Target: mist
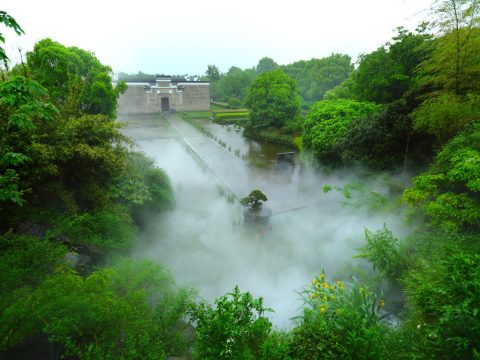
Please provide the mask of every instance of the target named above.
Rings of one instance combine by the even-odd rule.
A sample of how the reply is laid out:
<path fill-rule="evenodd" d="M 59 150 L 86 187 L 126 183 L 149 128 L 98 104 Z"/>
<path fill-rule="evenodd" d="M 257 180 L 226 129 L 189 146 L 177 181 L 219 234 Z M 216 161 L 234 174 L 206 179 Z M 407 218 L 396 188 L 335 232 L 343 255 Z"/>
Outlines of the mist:
<path fill-rule="evenodd" d="M 198 297 L 210 302 L 232 290 L 238 284 L 241 291 L 249 291 L 256 297 L 264 297 L 265 305 L 275 311 L 268 316 L 275 325 L 284 329 L 292 325 L 291 318 L 298 315 L 302 302 L 299 293 L 324 269 L 328 278 L 345 276 L 353 266 L 369 267 L 366 263 L 353 257 L 364 243 L 364 229 L 379 230 L 385 223 L 396 235 L 403 236 L 411 231 L 405 224 L 403 214 L 372 213 L 366 206 L 354 207 L 345 205 L 345 197 L 338 191 L 323 192 L 323 185 L 337 185 L 361 181 L 355 174 L 344 171 L 321 176 L 310 169 L 302 170 L 301 186 L 306 188 L 312 205 L 294 211 L 273 211 L 270 231 L 249 230 L 242 225 L 242 210 L 238 201 L 231 203 L 219 188 L 219 180 L 192 156 L 175 138 L 171 130 L 157 123 L 154 127 L 130 126 L 124 131 L 130 136 L 137 140 L 138 148 L 155 160 L 158 166 L 166 170 L 175 190 L 176 208 L 151 220 L 146 230 L 142 232 L 139 244 L 134 255 L 139 258 L 149 258 L 161 263 L 170 270 L 178 283 L 198 290 Z M 369 188 L 383 194 L 388 194 L 384 179 L 379 179 L 368 184 Z M 267 177 L 262 191 L 275 196 L 275 187 L 269 186 Z M 282 202 L 284 204 L 297 195 L 286 193 Z"/>

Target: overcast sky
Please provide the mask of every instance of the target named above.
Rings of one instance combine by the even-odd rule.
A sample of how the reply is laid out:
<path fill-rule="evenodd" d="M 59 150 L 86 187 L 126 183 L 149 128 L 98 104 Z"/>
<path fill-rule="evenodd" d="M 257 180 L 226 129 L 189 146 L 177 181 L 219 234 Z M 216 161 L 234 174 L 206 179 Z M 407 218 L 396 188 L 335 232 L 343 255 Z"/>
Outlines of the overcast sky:
<path fill-rule="evenodd" d="M 270 57 L 280 64 L 287 64 L 295 61 L 328 56 L 332 53 L 346 53 L 356 60 L 359 54 L 371 52 L 391 38 L 397 26 L 404 26 L 413 30 L 419 22 L 427 19 L 427 11 L 433 0 L 278 0 L 274 1 L 250 0 L 235 1 L 221 0 L 150 0 L 124 1 L 85 0 L 79 1 L 57 0 L 1 0 L 0 9 L 6 11 L 16 19 L 27 34 L 19 37 L 1 25 L 0 31 L 7 36 L 6 50 L 12 59 L 17 59 L 17 48 L 21 47 L 24 52 L 32 49 L 35 42 L 48 37 L 67 46 L 75 46 L 94 52 L 101 62 L 109 65 L 116 71 L 135 73 L 140 70 L 149 73 L 184 74 L 204 74 L 208 64 L 216 64 L 224 73 L 232 66 L 243 68 L 255 66 L 262 57 Z"/>

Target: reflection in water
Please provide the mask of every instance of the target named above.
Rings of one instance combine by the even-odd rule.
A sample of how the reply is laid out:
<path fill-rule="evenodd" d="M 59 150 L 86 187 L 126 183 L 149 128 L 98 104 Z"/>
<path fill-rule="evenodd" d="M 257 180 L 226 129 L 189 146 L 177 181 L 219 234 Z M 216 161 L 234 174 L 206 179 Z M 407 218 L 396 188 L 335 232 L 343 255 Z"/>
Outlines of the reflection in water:
<path fill-rule="evenodd" d="M 175 138 L 175 134 L 165 121 L 156 116 L 129 119 L 125 133 L 135 138 L 140 148 L 168 172 L 174 188 L 177 205 L 175 209 L 152 220 L 147 230 L 143 233 L 135 256 L 158 260 L 171 270 L 179 283 L 188 284 L 199 290 L 199 296 L 210 301 L 232 290 L 235 285 L 239 285 L 242 291 L 250 291 L 256 296 L 263 296 L 267 307 L 272 307 L 276 311 L 270 317 L 277 326 L 286 327 L 291 326 L 290 318 L 296 315 L 301 303 L 298 292 L 309 283 L 310 279 L 325 269 L 327 275 L 339 274 L 352 264 L 355 251 L 363 243 L 363 232 L 366 227 L 373 230 L 380 229 L 386 221 L 393 231 L 401 235 L 403 227 L 401 216 L 374 215 L 362 210 L 341 206 L 342 196 L 334 192 L 323 194 L 320 188 L 322 183 L 336 184 L 345 181 L 334 176 L 321 179 L 307 168 L 285 176 L 300 188 L 306 189 L 305 196 L 318 198 L 317 206 L 273 215 L 271 219 L 272 229 L 268 232 L 261 232 L 237 226 L 242 212 L 238 203 L 229 203 L 216 188 L 217 181 L 213 175 L 200 166 Z M 273 189 L 275 182 L 282 182 L 282 174 L 274 169 L 262 169 L 255 172 L 256 176 L 263 176 L 262 181 Z M 247 151 L 248 141 L 238 135 L 239 139 L 229 138 L 232 144 L 239 144 L 245 141 L 242 151 Z M 287 200 L 291 194 L 282 194 Z"/>
<path fill-rule="evenodd" d="M 243 128 L 233 125 L 222 125 L 210 122 L 203 124 L 204 128 L 208 130 L 217 140 L 221 140 L 227 144 L 227 150 L 229 147 L 233 153 L 238 150 L 239 156 L 247 160 L 252 165 L 257 167 L 272 168 L 275 166 L 277 153 L 290 152 L 295 150 L 290 147 L 276 144 L 261 142 L 245 138 L 243 135 Z"/>

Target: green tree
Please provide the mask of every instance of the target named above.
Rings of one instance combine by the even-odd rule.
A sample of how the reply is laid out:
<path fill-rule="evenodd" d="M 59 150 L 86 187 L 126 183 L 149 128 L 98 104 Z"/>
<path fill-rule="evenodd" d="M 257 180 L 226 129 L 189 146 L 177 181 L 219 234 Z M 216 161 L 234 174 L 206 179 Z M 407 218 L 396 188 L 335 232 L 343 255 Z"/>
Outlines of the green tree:
<path fill-rule="evenodd" d="M 209 81 L 214 82 L 220 80 L 220 73 L 218 67 L 215 65 L 208 65 L 207 67 L 206 76 L 207 76 Z"/>
<path fill-rule="evenodd" d="M 126 89 L 121 81 L 115 88 L 112 84 L 111 68 L 100 63 L 93 53 L 74 47 L 66 47 L 61 44 L 50 39 L 44 39 L 35 44 L 34 49 L 27 53 L 27 63 L 29 72 L 33 78 L 44 86 L 49 92 L 51 101 L 56 105 L 65 116 L 79 116 L 83 114 L 101 114 L 114 116 L 116 108 L 116 102 L 120 92 Z"/>
<path fill-rule="evenodd" d="M 433 227 L 449 231 L 470 230 L 479 231 L 480 205 L 480 123 L 476 122 L 468 128 L 448 142 L 435 158 L 434 162 L 427 172 L 414 178 L 412 188 L 405 190 L 404 199 L 411 204 L 418 207 L 426 216 L 428 221 Z"/>
<path fill-rule="evenodd" d="M 249 207 L 252 209 L 259 209 L 261 208 L 263 204 L 262 202 L 267 201 L 267 199 L 266 195 L 259 190 L 253 190 L 249 195 L 241 199 L 240 201 L 242 205 Z"/>
<path fill-rule="evenodd" d="M 480 31 L 478 27 L 480 23 L 480 2 L 476 0 L 436 0 L 432 9 L 434 20 L 431 26 L 440 32 L 440 36 L 436 40 L 432 56 L 423 63 L 423 76 L 422 83 L 431 86 L 436 90 L 452 92 L 457 95 L 466 94 L 472 87 L 478 91 L 479 87 L 475 80 L 480 74 Z"/>
<path fill-rule="evenodd" d="M 295 81 L 280 70 L 274 70 L 274 71 L 263 74 L 256 78 L 251 87 L 246 100 L 246 107 L 250 110 L 249 117 L 251 126 L 254 131 L 261 128 L 269 126 L 279 128 L 283 126 L 287 121 L 295 119 L 299 114 L 300 99 L 298 93 Z"/>
<path fill-rule="evenodd" d="M 227 73 L 223 75 L 221 79 L 216 83 L 214 91 L 214 98 L 223 101 L 227 101 L 233 97 L 241 99 L 244 99 L 247 93 L 248 89 L 251 85 L 256 75 L 255 71 L 252 69 L 247 69 L 243 70 L 237 67 L 232 66 Z"/>
<path fill-rule="evenodd" d="M 255 69 L 257 74 L 261 74 L 267 72 L 272 71 L 278 68 L 278 64 L 272 59 L 267 57 L 263 57 L 265 58 L 260 59 Z"/>
<path fill-rule="evenodd" d="M 7 27 L 11 28 L 15 31 L 17 35 L 21 35 L 25 33 L 24 32 L 23 30 L 13 17 L 4 11 L 0 11 L 0 23 L 2 23 Z M 8 60 L 8 58 L 3 47 L 0 46 L 0 61 L 1 61 L 5 64 Z M 1 32 L 0 33 L 0 42 L 4 44 L 5 42 L 5 38 Z"/>
<path fill-rule="evenodd" d="M 28 171 L 34 159 L 38 158 L 40 154 L 35 154 L 32 147 L 33 144 L 38 144 L 39 140 L 36 135 L 38 129 L 53 121 L 59 111 L 48 101 L 48 92 L 36 82 L 15 75 L 11 80 L 0 83 L 0 130 L 3 135 L 0 140 L 0 210 L 3 202 L 12 202 L 20 206 L 25 200 L 24 195 L 29 189 L 31 183 L 24 181 L 23 172 Z"/>
<path fill-rule="evenodd" d="M 326 99 L 345 98 L 386 104 L 402 98 L 405 93 L 415 85 L 417 67 L 429 55 L 429 49 L 426 45 L 430 42 L 430 35 L 426 34 L 425 24 L 421 24 L 414 33 L 406 30 L 402 27 L 397 28 L 397 33 L 389 43 L 368 54 L 359 56 L 359 66 L 343 84 L 326 94 Z"/>
<path fill-rule="evenodd" d="M 336 100 L 326 100 L 318 102 L 311 108 L 305 119 L 303 126 L 303 145 L 312 150 L 313 154 L 322 164 L 329 165 L 337 165 L 341 164 L 341 142 L 343 137 L 347 131 L 349 124 L 360 119 L 374 114 L 381 110 L 381 106 L 376 104 L 343 99 Z"/>
<path fill-rule="evenodd" d="M 297 81 L 300 95 L 305 105 L 310 105 L 324 98 L 324 94 L 329 90 L 341 84 L 344 80 L 348 78 L 353 69 L 350 56 L 341 54 L 333 54 L 329 56 L 321 59 L 313 59 L 306 61 L 302 60 L 281 67 L 283 71 Z"/>
<path fill-rule="evenodd" d="M 444 144 L 450 139 L 468 126 L 473 121 L 479 118 L 480 114 L 480 97 L 477 95 L 459 96 L 452 93 L 445 93 L 426 100 L 416 109 L 411 114 L 413 121 L 413 127 L 416 132 L 422 131 L 435 136 L 437 146 Z"/>
<path fill-rule="evenodd" d="M 433 137 L 423 131 L 413 132 L 410 114 L 415 103 L 412 99 L 403 98 L 389 104 L 381 111 L 350 123 L 340 143 L 340 149 L 342 160 L 346 165 L 360 165 L 379 170 L 390 169 L 397 169 L 403 164 L 404 169 L 408 166 L 415 166 L 426 163 L 430 160 L 434 150 L 432 145 L 434 141 Z"/>
<path fill-rule="evenodd" d="M 84 278 L 72 272 L 60 272 L 47 278 L 31 293 L 26 292 L 7 307 L 2 309 L 0 331 L 3 336 L 2 350 L 16 344 L 26 336 L 40 332 L 48 336 L 50 342 L 62 345 L 63 355 L 83 359 L 131 358 L 166 359 L 168 355 L 185 355 L 187 350 L 181 334 L 182 328 L 178 325 L 191 301 L 191 292 L 186 289 L 177 288 L 168 273 L 159 266 L 149 261 L 137 262 L 130 260 L 122 260 L 111 267 L 96 271 Z"/>

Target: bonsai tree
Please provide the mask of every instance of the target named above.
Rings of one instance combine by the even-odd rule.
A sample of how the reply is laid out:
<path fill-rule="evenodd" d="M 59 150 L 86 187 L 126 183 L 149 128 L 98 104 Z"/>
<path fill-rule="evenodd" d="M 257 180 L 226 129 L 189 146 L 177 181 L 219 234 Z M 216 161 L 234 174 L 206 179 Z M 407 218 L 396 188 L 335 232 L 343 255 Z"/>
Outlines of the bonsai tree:
<path fill-rule="evenodd" d="M 268 200 L 265 194 L 263 193 L 259 190 L 253 190 L 249 195 L 241 199 L 240 202 L 242 205 L 247 206 L 251 209 L 255 210 L 261 208 L 263 203 L 262 202 Z"/>

